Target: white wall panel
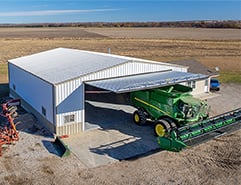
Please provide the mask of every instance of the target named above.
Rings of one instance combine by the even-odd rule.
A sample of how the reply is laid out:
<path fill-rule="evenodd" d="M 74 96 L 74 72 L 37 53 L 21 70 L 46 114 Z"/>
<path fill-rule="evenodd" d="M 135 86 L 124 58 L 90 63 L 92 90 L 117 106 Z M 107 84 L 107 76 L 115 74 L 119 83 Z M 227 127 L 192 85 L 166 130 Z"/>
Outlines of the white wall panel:
<path fill-rule="evenodd" d="M 54 122 L 53 115 L 53 86 L 50 84 L 25 71 L 21 69 L 10 63 L 9 64 L 9 87 L 15 92 L 23 99 L 29 104 L 37 111 L 41 114 L 42 114 L 42 105 L 46 110 L 46 119 L 52 123 Z M 15 85 L 15 89 L 14 91 L 14 87 Z"/>
<path fill-rule="evenodd" d="M 122 64 L 100 71 L 75 79 L 56 85 L 56 114 L 57 126 L 60 127 L 67 125 L 69 125 L 64 123 L 64 116 L 74 114 L 76 117 L 75 123 L 79 123 L 84 122 L 84 86 L 82 82 L 85 81 L 101 79 L 119 77 L 129 75 L 144 73 L 166 70 L 186 71 L 186 68 L 180 68 L 173 66 L 159 64 L 142 62 L 127 62 L 129 63 Z"/>
<path fill-rule="evenodd" d="M 76 130 L 84 130 L 84 124 L 80 124 L 84 122 L 85 109 L 84 104 L 84 86 L 83 81 L 95 80 L 100 79 L 120 77 L 130 75 L 153 72 L 168 70 L 172 70 L 176 71 L 187 72 L 187 68 L 183 67 L 173 66 L 168 64 L 166 65 L 162 63 L 151 63 L 139 61 L 129 61 L 131 62 L 124 63 L 78 78 L 61 83 L 54 86 L 51 84 L 21 69 L 10 63 L 9 64 L 9 87 L 13 90 L 25 100 L 29 104 L 37 111 L 41 114 L 42 112 L 42 105 L 46 110 L 46 119 L 52 123 L 56 120 L 56 125 L 61 133 L 70 133 L 75 132 L 68 130 L 73 127 L 79 128 Z M 64 123 L 64 116 L 75 114 L 75 123 Z M 15 85 L 16 90 L 12 89 Z M 82 125 L 82 128 L 79 127 Z"/>
<path fill-rule="evenodd" d="M 206 79 L 203 80 L 197 81 L 196 82 L 196 86 L 193 90 L 192 93 L 193 95 L 197 95 L 200 94 L 205 93 L 205 81 Z"/>
<path fill-rule="evenodd" d="M 129 75 L 144 73 L 160 71 L 169 70 L 179 71 L 183 72 L 187 72 L 187 70 L 184 66 L 184 68 L 168 65 L 158 64 L 142 62 L 129 62 L 124 64 L 123 64 L 101 71 L 87 75 L 82 78 L 82 81 L 86 81 L 93 80 L 108 78 L 119 77 Z"/>
<path fill-rule="evenodd" d="M 79 87 L 82 83 L 80 79 L 75 79 L 73 80 L 72 80 L 56 85 L 56 106 L 57 106 L 65 99 L 67 98 L 65 97 L 71 96 L 69 95 L 78 88 L 79 88 Z"/>
<path fill-rule="evenodd" d="M 83 122 L 84 102 L 83 94 L 84 92 L 84 86 L 81 82 L 79 78 L 74 80 L 65 82 L 65 83 L 60 84 L 56 85 L 56 114 L 57 126 L 63 126 L 64 124 L 64 116 L 74 114 L 75 116 L 75 122 L 78 123 Z"/>

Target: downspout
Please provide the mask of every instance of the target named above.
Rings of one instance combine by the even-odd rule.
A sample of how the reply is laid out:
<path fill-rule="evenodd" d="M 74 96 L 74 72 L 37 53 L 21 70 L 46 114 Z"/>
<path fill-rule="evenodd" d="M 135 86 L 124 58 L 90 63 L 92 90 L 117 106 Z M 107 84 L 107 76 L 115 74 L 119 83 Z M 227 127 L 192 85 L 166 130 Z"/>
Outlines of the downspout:
<path fill-rule="evenodd" d="M 82 88 L 82 102 L 83 106 L 82 115 L 82 132 L 86 131 L 85 130 L 85 84 L 86 83 L 82 82 L 83 87 Z"/>

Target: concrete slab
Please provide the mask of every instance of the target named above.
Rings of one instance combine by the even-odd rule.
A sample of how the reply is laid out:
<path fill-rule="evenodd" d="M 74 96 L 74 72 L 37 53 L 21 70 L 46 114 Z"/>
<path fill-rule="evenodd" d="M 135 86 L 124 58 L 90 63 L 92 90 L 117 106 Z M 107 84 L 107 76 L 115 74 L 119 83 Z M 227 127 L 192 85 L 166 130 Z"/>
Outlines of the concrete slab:
<path fill-rule="evenodd" d="M 145 154 L 154 150 L 159 149 L 156 138 L 151 134 L 149 135 L 147 134 L 150 127 L 146 126 L 146 130 L 140 128 L 139 135 L 128 135 L 117 130 L 111 129 L 112 130 L 106 129 L 100 129 L 88 131 L 83 133 L 71 136 L 63 139 L 63 142 L 69 146 L 71 151 L 78 157 L 85 166 L 89 168 L 104 165 L 126 159 Z M 146 136 L 142 136 L 143 133 Z"/>
<path fill-rule="evenodd" d="M 219 92 L 215 92 L 215 93 L 210 92 L 208 93 L 204 93 L 195 95 L 193 96 L 199 99 L 204 100 L 205 100 L 218 97 L 219 95 L 220 97 L 220 93 Z"/>
<path fill-rule="evenodd" d="M 63 139 L 63 142 L 69 146 L 71 150 L 82 162 L 85 166 L 89 168 L 104 165 L 122 160 L 131 158 L 155 151 L 159 148 L 156 137 L 154 136 L 153 125 L 149 124 L 145 126 L 138 126 L 133 123 L 132 118 L 133 107 L 126 105 L 119 105 L 107 103 L 93 102 L 88 102 L 87 109 L 90 115 L 86 115 L 88 122 L 88 124 L 92 124 L 98 126 L 98 129 L 92 129 L 77 135 L 73 135 L 68 138 Z"/>
<path fill-rule="evenodd" d="M 127 95 L 121 95 L 105 94 L 103 95 L 94 95 L 91 100 L 86 101 L 85 107 L 86 109 L 86 129 L 87 131 L 77 135 L 73 135 L 63 140 L 70 148 L 73 153 L 80 159 L 85 166 L 90 168 L 115 162 L 122 160 L 137 157 L 135 156 L 145 155 L 154 151 L 159 150 L 159 146 L 156 137 L 154 136 L 153 125 L 151 124 L 144 126 L 138 126 L 133 123 L 132 118 L 132 113 L 136 110 L 132 106 L 125 104 L 128 102 Z M 209 93 L 198 98 L 209 99 L 220 95 L 216 93 Z"/>

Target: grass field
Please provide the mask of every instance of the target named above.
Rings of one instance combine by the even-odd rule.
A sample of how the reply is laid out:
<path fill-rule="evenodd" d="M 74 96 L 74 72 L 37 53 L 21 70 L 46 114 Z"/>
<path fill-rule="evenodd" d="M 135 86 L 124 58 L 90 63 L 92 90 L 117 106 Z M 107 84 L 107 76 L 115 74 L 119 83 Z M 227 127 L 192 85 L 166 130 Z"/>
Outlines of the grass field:
<path fill-rule="evenodd" d="M 5 84 L 8 80 L 8 68 L 6 63 L 0 63 L 0 83 L 4 83 L 5 81 Z"/>
<path fill-rule="evenodd" d="M 87 50 L 102 52 L 107 52 L 111 47 L 111 53 L 121 55 L 130 56 L 147 59 L 166 62 L 166 61 L 191 58 L 199 61 L 213 70 L 217 65 L 220 69 L 221 79 L 224 82 L 236 82 L 240 83 L 241 73 L 241 45 L 240 30 L 195 29 L 189 28 L 170 28 L 166 29 L 162 28 L 122 28 L 118 29 L 108 28 L 36 28 L 2 28 L 0 31 L 0 83 L 5 83 L 8 81 L 7 76 L 7 69 L 6 62 L 10 59 L 27 55 L 59 47 L 73 48 Z M 186 38 L 190 33 L 190 39 Z"/>

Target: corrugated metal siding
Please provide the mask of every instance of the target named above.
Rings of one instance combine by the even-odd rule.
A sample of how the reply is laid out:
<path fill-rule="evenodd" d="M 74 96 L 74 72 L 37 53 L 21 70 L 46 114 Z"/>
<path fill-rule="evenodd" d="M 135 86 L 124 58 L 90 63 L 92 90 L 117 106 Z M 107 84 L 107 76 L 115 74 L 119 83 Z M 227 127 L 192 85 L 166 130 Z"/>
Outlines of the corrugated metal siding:
<path fill-rule="evenodd" d="M 63 82 L 100 70 L 116 65 L 123 63 L 129 60 L 121 56 L 116 56 L 105 54 L 93 52 L 84 51 L 75 49 L 58 48 L 56 49 L 50 50 L 35 54 L 10 60 L 8 61 L 18 66 L 47 81 L 51 83 L 56 84 Z"/>
<path fill-rule="evenodd" d="M 179 72 L 180 68 L 179 67 L 171 66 L 172 65 L 163 63 L 157 64 L 158 62 L 151 61 L 147 60 L 134 58 L 102 53 L 63 48 L 58 48 L 56 49 L 50 50 L 31 55 L 9 60 L 9 62 L 29 72 L 50 83 L 55 84 L 61 83 L 82 76 L 101 70 L 125 63 L 129 61 L 133 61 L 132 64 L 135 70 L 141 70 L 138 72 L 144 71 L 148 72 L 153 70 L 153 67 L 162 68 L 176 68 Z"/>
<path fill-rule="evenodd" d="M 83 131 L 82 128 L 82 123 L 74 123 L 72 124 L 67 124 L 56 128 L 56 134 L 57 136 L 66 135 L 66 134 L 68 135 L 75 134 L 79 133 Z"/>
<path fill-rule="evenodd" d="M 80 123 L 84 122 L 84 86 L 82 82 L 85 81 L 118 77 L 129 75 L 160 71 L 170 69 L 178 71 L 186 72 L 186 68 L 154 63 L 148 63 L 147 61 L 133 58 L 82 51 L 66 49 L 60 48 L 61 49 L 52 50 L 45 52 L 12 60 L 9 61 L 9 66 L 10 87 L 13 91 L 13 85 L 16 85 L 16 93 L 23 97 L 25 101 L 29 103 L 36 110 L 41 114 L 43 105 L 46 110 L 46 119 L 53 123 L 56 118 L 57 132 L 63 134 L 70 134 L 77 133 L 85 127 Z M 75 123 L 64 124 L 64 116 L 75 114 Z M 55 95 L 53 95 L 53 86 L 46 81 L 56 84 L 55 87 Z M 14 65 L 18 65 L 26 70 L 24 71 Z M 36 75 L 36 76 L 29 74 L 28 71 Z M 79 77 L 88 73 L 92 73 L 85 76 Z M 56 110 L 52 110 L 54 106 L 56 106 Z M 56 111 L 56 117 L 53 116 Z M 56 101 L 52 101 L 54 97 Z M 45 81 L 40 79 L 45 79 Z"/>
<path fill-rule="evenodd" d="M 15 98 L 20 98 L 21 100 L 21 106 L 26 110 L 29 112 L 30 112 L 35 115 L 35 119 L 36 117 L 38 121 L 38 124 L 42 124 L 41 125 L 46 127 L 51 133 L 55 133 L 56 129 L 55 130 L 55 125 L 48 120 L 44 117 L 43 116 L 42 114 L 37 111 L 28 103 L 22 98 L 12 90 L 10 88 L 10 97 Z"/>
<path fill-rule="evenodd" d="M 73 80 L 65 82 L 66 83 L 63 83 L 56 85 L 56 105 L 58 105 L 75 90 L 82 84 L 82 82 L 79 78 L 74 80 Z"/>
<path fill-rule="evenodd" d="M 206 78 L 205 80 L 196 81 L 196 86 L 193 90 L 192 93 L 193 95 L 197 95 L 200 94 L 205 93 L 205 82 Z"/>
<path fill-rule="evenodd" d="M 164 71 L 162 72 L 156 72 L 141 74 L 135 75 L 116 78 L 99 80 L 93 81 L 89 81 L 85 82 L 86 84 L 117 93 L 121 93 L 135 91 L 139 90 L 155 88 L 159 87 L 187 81 L 194 80 L 200 80 L 208 77 L 206 75 L 189 73 L 185 72 L 169 71 Z"/>
<path fill-rule="evenodd" d="M 87 75 L 81 78 L 83 82 L 84 81 L 95 80 L 99 79 L 110 78 L 119 77 L 129 75 L 144 73 L 162 71 L 170 69 L 176 71 L 187 72 L 186 68 L 180 68 L 173 66 L 167 66 L 159 64 L 148 63 L 144 62 L 137 62 L 133 61 L 135 62 L 129 62 L 104 70 L 94 73 Z"/>
<path fill-rule="evenodd" d="M 83 91 L 84 93 L 84 86 L 81 82 L 80 79 L 76 79 L 71 81 L 60 84 L 56 86 L 56 114 L 57 126 L 63 126 L 64 124 L 64 116 L 74 114 L 75 116 L 75 122 L 83 122 L 84 106 Z"/>
<path fill-rule="evenodd" d="M 11 90 L 18 94 L 21 98 L 33 107 L 36 111 L 42 115 L 42 105 L 46 110 L 46 118 L 49 122 L 53 123 L 53 94 L 52 89 L 53 91 L 52 85 L 21 69 L 10 63 L 9 64 L 9 86 Z M 13 86 L 15 86 L 16 90 L 14 90 Z"/>
<path fill-rule="evenodd" d="M 72 80 L 56 85 L 56 109 L 57 131 L 60 135 L 67 134 L 71 134 L 76 133 L 74 127 L 76 127 L 76 124 L 84 122 L 84 113 L 85 115 L 84 108 L 84 86 L 82 82 L 85 81 L 101 79 L 119 77 L 129 75 L 144 73 L 160 71 L 171 69 L 178 71 L 186 72 L 186 68 L 179 68 L 175 66 L 166 66 L 162 64 L 158 64 L 143 62 L 137 62 L 133 61 L 122 64 L 100 71 Z M 75 113 L 76 118 L 75 123 L 71 124 L 64 124 L 64 115 L 70 115 Z M 75 111 L 68 111 L 69 107 L 67 106 L 75 106 L 72 104 L 82 104 L 82 108 L 80 105 L 80 109 Z M 59 107 L 61 104 L 65 105 L 66 112 L 61 112 Z M 70 102 L 65 104 L 63 102 L 71 100 L 71 96 L 75 96 L 76 93 L 76 100 Z M 77 128 L 78 131 L 83 130 L 84 127 L 82 123 L 82 129 Z M 77 96 L 78 93 L 78 98 Z"/>
<path fill-rule="evenodd" d="M 69 112 L 57 114 L 56 118 L 57 122 L 57 126 L 59 126 L 57 127 L 65 125 L 64 120 L 64 116 L 71 115 L 75 115 L 75 123 L 84 121 L 82 119 L 83 116 L 82 115 L 84 111 L 85 110 L 78 110 L 80 111 L 70 112 Z M 80 103 L 82 103 L 81 101 Z M 67 124 L 69 124 L 68 122 Z"/>

